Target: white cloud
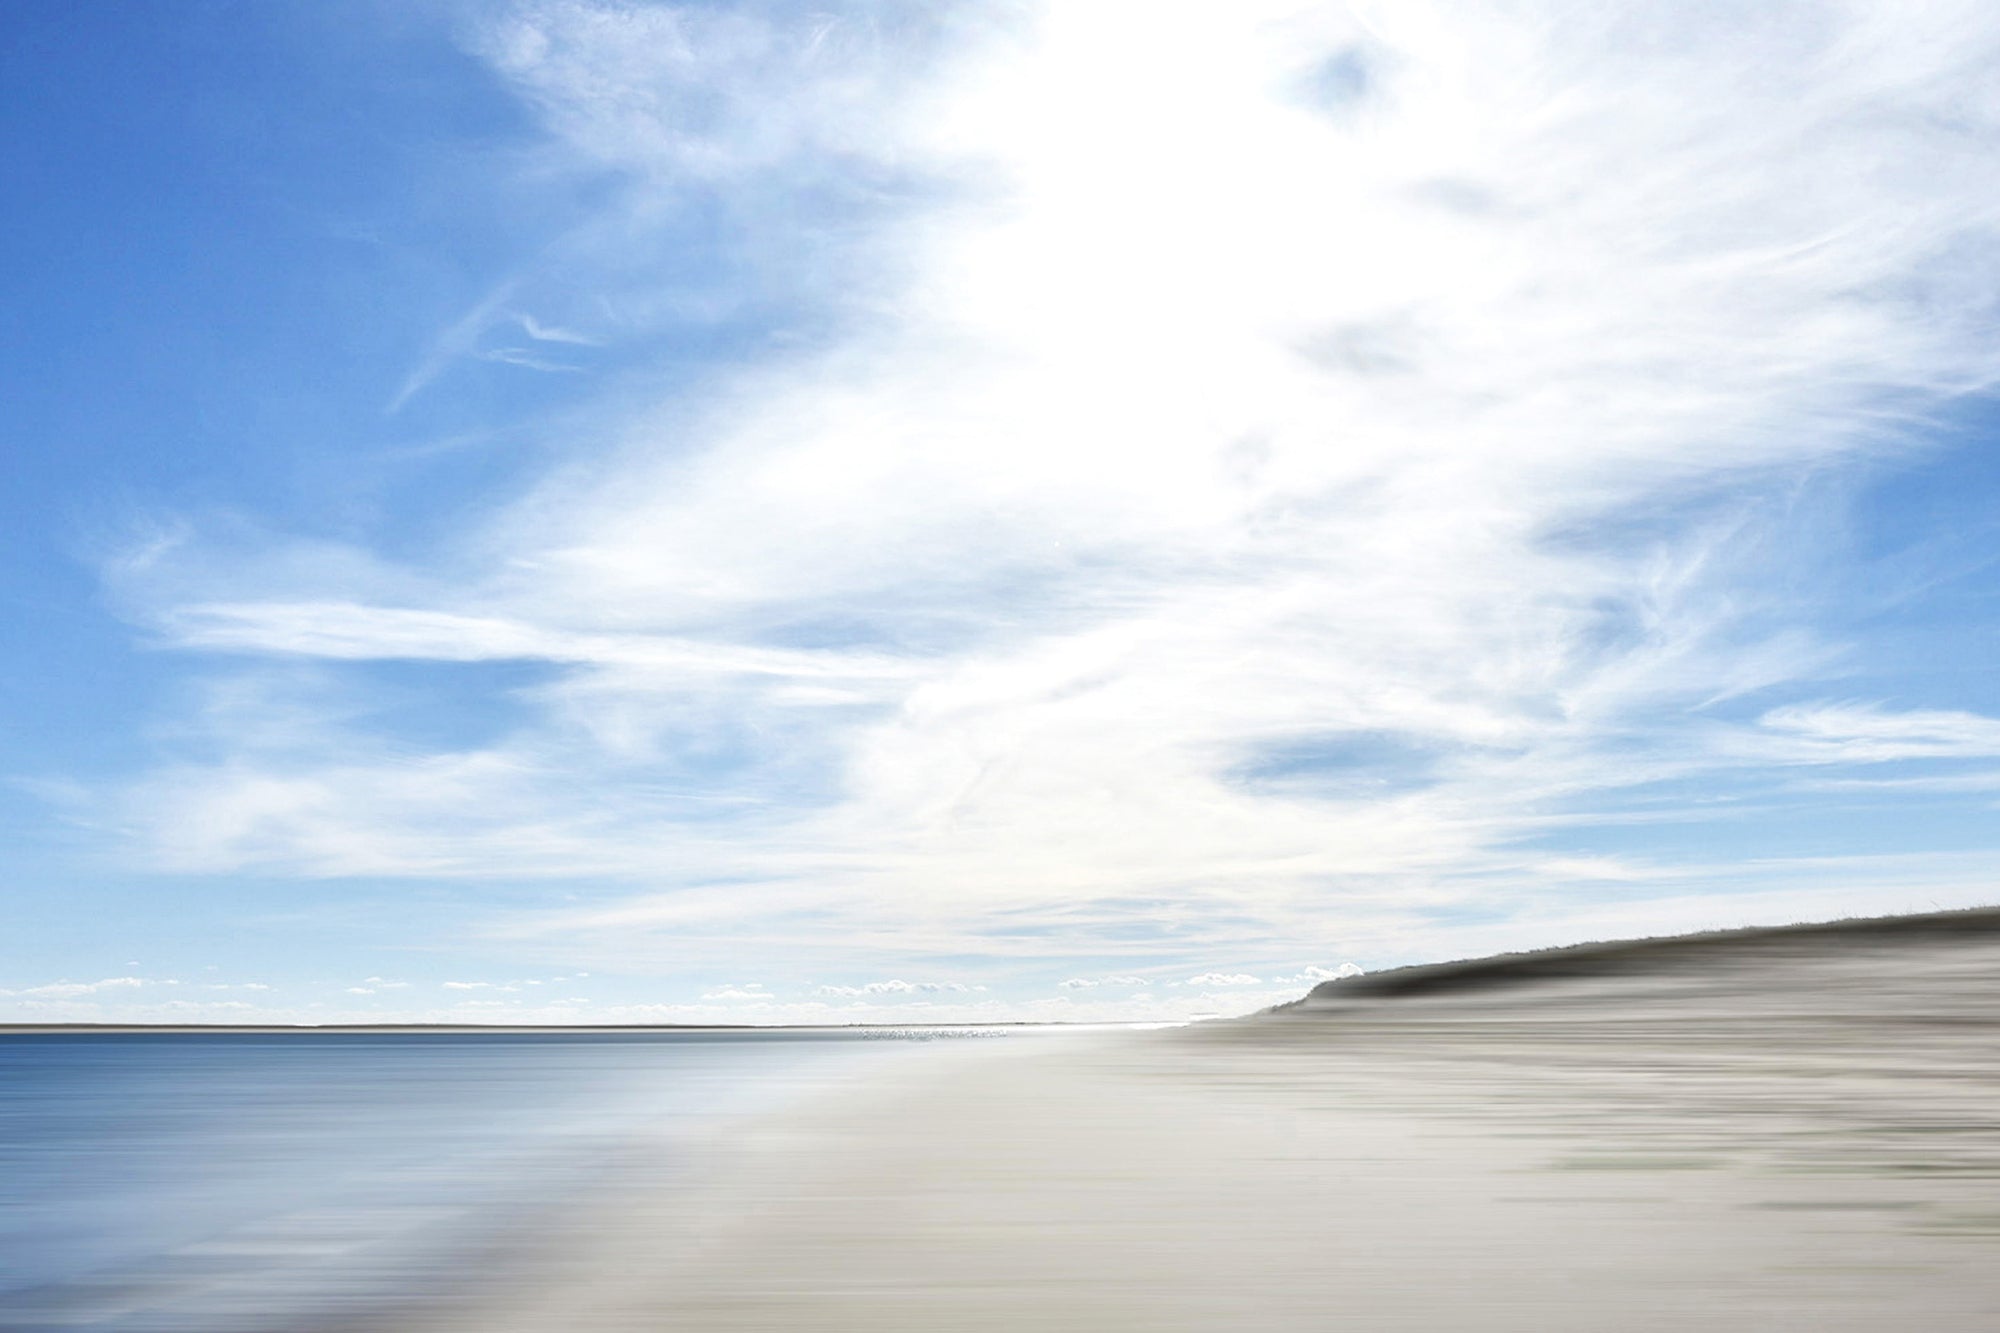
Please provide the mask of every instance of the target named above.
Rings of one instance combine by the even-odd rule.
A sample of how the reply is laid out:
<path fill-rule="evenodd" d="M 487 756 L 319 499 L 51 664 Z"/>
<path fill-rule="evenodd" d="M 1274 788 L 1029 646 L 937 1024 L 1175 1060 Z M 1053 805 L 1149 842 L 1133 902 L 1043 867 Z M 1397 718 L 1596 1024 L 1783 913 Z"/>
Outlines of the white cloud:
<path fill-rule="evenodd" d="M 823 985 L 817 989 L 821 995 L 857 997 L 894 995 L 967 994 L 985 990 L 985 986 L 948 982 L 911 982 L 898 979 L 892 979 L 855 986 Z"/>
<path fill-rule="evenodd" d="M 68 999 L 122 991 L 158 984 L 139 977 L 121 976 L 90 982 L 72 982 L 64 981 L 0 992 L 5 995 L 33 999 Z"/>
<path fill-rule="evenodd" d="M 1348 977 L 1362 975 L 1364 970 L 1357 965 L 1350 963 L 1344 963 L 1334 968 L 1328 968 L 1317 966 L 1308 966 L 1294 976 L 1274 978 L 1274 981 L 1282 983 L 1303 983 L 1316 984 L 1323 981 L 1341 979 Z"/>
<path fill-rule="evenodd" d="M 168 643 L 271 663 L 539 661 L 554 678 L 517 698 L 525 718 L 487 744 L 417 753 L 313 702 L 218 706 L 193 723 L 222 755 L 161 768 L 103 817 L 141 832 L 151 865 L 188 871 L 600 881 L 606 892 L 500 923 L 515 936 L 664 951 L 697 932 L 780 950 L 861 938 L 893 953 L 1100 956 L 1166 917 L 1210 956 L 1262 957 L 1414 930 L 1469 902 L 1505 916 L 1565 883 L 1606 879 L 1668 899 L 1710 872 L 1523 848 L 1608 815 L 1609 793 L 1782 766 L 2000 753 L 2000 722 L 1961 713 L 1797 704 L 1731 723 L 1712 705 L 1821 674 L 1837 654 L 1757 574 L 1786 564 L 1759 486 L 1908 447 L 1888 425 L 1990 381 L 2000 260 L 1999 15 L 1962 4 L 1613 12 L 1584 24 L 1564 5 L 1128 4 L 1055 5 L 988 41 L 991 25 L 563 4 L 491 19 L 475 45 L 543 120 L 548 167 L 616 173 L 636 200 L 604 234 L 696 198 L 736 207 L 775 254 L 790 181 L 863 181 L 882 203 L 825 262 L 838 281 L 786 293 L 798 317 L 838 334 L 702 376 L 703 394 L 626 417 L 569 467 L 414 567 L 318 547 L 208 571 L 156 543 L 119 586 Z M 532 340 L 560 342 L 507 284 L 438 339 L 399 402 L 511 318 Z M 821 993 L 856 999 L 922 989 L 878 981 Z M 1337 97 L 1315 74 L 1331 61 L 1360 71 Z"/>
<path fill-rule="evenodd" d="M 1116 975 L 1096 978 L 1073 978 L 1062 981 L 1059 986 L 1064 989 L 1087 989 L 1101 986 L 1134 987 L 1148 984 L 1143 977 Z"/>
<path fill-rule="evenodd" d="M 505 283 L 436 335 L 425 355 L 409 373 L 386 405 L 386 411 L 392 415 L 398 412 L 415 396 L 437 380 L 456 359 L 473 353 L 482 335 L 502 317 L 505 306 L 513 294 L 513 283 Z"/>
<path fill-rule="evenodd" d="M 724 987 L 702 994 L 700 998 L 704 1001 L 735 1000 L 746 1000 L 769 1001 L 774 997 L 757 988 Z"/>
<path fill-rule="evenodd" d="M 517 317 L 523 330 L 531 339 L 541 342 L 551 342 L 582 346 L 596 346 L 601 341 L 572 330 L 542 323 L 524 312 Z"/>
<path fill-rule="evenodd" d="M 1262 984 L 1260 978 L 1246 974 L 1228 974 L 1216 972 L 1211 972 L 1188 978 L 1185 984 L 1193 986 L 1219 986 L 1232 987 Z"/>
<path fill-rule="evenodd" d="M 578 373 L 582 368 L 575 365 L 554 361 L 530 351 L 518 348 L 498 348 L 482 351 L 476 354 L 481 360 L 549 373 Z"/>
<path fill-rule="evenodd" d="M 1877 705 L 1850 703 L 1816 703 L 1786 706 L 1766 712 L 1759 721 L 1771 735 L 1765 741 L 1776 759 L 1805 763 L 1866 763 L 1925 758 L 1991 758 L 2000 755 L 2000 719 L 1959 711 L 1933 710 L 1889 711 Z"/>

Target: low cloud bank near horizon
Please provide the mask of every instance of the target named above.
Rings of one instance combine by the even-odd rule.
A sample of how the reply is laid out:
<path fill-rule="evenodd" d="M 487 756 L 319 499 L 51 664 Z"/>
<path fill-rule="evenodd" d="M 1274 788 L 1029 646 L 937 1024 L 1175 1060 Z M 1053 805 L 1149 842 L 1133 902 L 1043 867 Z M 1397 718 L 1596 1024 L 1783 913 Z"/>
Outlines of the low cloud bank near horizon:
<path fill-rule="evenodd" d="M 2000 762 L 2000 720 L 1964 699 L 1852 689 L 1850 500 L 1870 476 L 1923 463 L 1953 406 L 1992 387 L 2000 338 L 2000 13 L 1968 3 L 1580 8 L 1568 4 L 1260 3 L 716 10 L 553 2 L 475 16 L 464 40 L 538 125 L 530 170 L 604 181 L 610 204 L 466 319 L 593 355 L 620 336 L 591 312 L 617 299 L 707 310 L 648 254 L 651 222 L 699 206 L 736 218 L 781 317 L 769 336 L 669 392 L 608 388 L 591 430 L 516 497 L 467 505 L 435 542 L 231 544 L 196 528 L 130 550 L 106 570 L 117 604 L 202 674 L 157 768 L 77 803 L 145 869 L 184 875 L 508 884 L 506 896 L 465 910 L 465 934 L 638 969 L 725 948 L 735 967 L 851 949 L 855 976 L 926 978 L 825 987 L 828 1000 L 1002 988 L 968 956 L 1101 994 L 1147 969 L 1224 990 L 1340 974 L 1271 958 L 1400 957 L 1422 940 L 1565 939 L 1591 929 L 1962 900 L 2000 858 L 1956 846 L 1833 842 L 1823 863 L 1754 835 L 1770 810 L 1797 825 L 1822 780 L 1939 777 L 1894 766 Z M 489 695 L 485 734 L 447 745 L 381 720 L 368 671 L 537 666 Z M 387 400 L 447 393 L 473 335 L 447 329 Z"/>

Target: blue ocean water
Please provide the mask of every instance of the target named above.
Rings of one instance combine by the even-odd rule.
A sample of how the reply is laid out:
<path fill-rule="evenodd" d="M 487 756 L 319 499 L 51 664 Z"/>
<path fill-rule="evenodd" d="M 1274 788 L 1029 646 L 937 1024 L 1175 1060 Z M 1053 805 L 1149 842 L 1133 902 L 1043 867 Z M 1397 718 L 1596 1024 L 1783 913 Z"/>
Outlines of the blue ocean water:
<path fill-rule="evenodd" d="M 409 1299 L 541 1210 L 557 1206 L 639 1144 L 653 1163 L 694 1151 L 697 1130 L 753 1113 L 915 1053 L 914 1043 L 834 1033 L 180 1033 L 0 1034 L 0 1330 L 89 1329 L 112 1333 L 201 1330 L 205 1333 L 334 1325 Z"/>

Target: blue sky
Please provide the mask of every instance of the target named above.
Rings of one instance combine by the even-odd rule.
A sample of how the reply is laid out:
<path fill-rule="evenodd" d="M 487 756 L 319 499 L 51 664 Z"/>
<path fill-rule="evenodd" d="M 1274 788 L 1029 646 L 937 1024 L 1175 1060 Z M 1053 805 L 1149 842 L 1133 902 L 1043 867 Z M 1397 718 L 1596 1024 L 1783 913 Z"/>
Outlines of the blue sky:
<path fill-rule="evenodd" d="M 0 935 L 0 1017 L 740 1021 L 1181 1016 L 1268 1004 L 1336 971 L 1628 934 L 1987 903 L 2000 897 L 1996 339 L 2000 262 L 2000 21 L 1968 3 L 1715 5 L 1141 3 L 14 5 L 0 22 L 0 151 L 9 183 L 0 370 L 8 468 L 0 530 L 0 807 L 10 924 Z"/>

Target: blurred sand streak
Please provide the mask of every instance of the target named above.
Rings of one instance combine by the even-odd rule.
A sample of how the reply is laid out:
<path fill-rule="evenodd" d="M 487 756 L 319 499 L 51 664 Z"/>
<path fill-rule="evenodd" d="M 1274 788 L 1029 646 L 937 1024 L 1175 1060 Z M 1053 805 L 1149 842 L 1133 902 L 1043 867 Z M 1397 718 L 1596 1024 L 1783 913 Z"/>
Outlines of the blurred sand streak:
<path fill-rule="evenodd" d="M 1104 1329 L 1993 1330 L 2000 1317 L 2000 911 L 1951 915 L 1949 929 L 1754 933 L 1461 969 L 1399 991 L 1392 974 L 1323 988 L 1312 1003 L 1251 1020 L 1173 1031 L 957 1044 L 889 1086 L 851 1089 L 715 1144 L 702 1183 L 667 1190 L 648 1182 L 640 1162 L 625 1187 L 591 1200 L 508 1278 L 479 1278 L 487 1297 L 400 1323 L 407 1330 L 871 1330 Z"/>

